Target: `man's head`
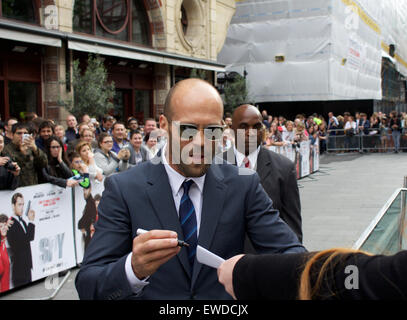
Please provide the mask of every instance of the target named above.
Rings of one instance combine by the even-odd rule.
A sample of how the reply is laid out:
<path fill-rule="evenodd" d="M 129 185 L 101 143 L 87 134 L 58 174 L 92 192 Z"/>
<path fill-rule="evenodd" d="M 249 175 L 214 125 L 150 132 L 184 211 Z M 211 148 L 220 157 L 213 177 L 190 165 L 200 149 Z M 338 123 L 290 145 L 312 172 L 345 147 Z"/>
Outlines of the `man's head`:
<path fill-rule="evenodd" d="M 79 124 L 78 129 L 79 136 L 81 136 L 83 131 L 83 130 L 87 129 L 88 130 L 90 129 L 87 123 L 83 122 Z"/>
<path fill-rule="evenodd" d="M 329 118 L 332 118 L 334 116 L 333 113 L 334 112 L 329 112 L 328 115 Z"/>
<path fill-rule="evenodd" d="M 106 130 L 110 130 L 112 127 L 114 122 L 114 118 L 112 116 L 108 115 L 106 115 L 102 120 L 103 129 L 104 127 Z"/>
<path fill-rule="evenodd" d="M 13 133 L 12 140 L 13 144 L 19 146 L 22 144 L 23 140 L 23 136 L 24 134 L 28 134 L 28 130 L 26 124 L 16 122 L 12 127 L 12 135 Z"/>
<path fill-rule="evenodd" d="M 12 203 L 12 207 L 15 214 L 20 217 L 23 215 L 24 203 L 24 199 L 22 194 L 20 193 L 15 193 L 12 197 L 11 201 Z"/>
<path fill-rule="evenodd" d="M 138 122 L 136 118 L 130 118 L 127 123 L 128 123 L 128 128 L 130 131 L 137 130 L 138 128 Z"/>
<path fill-rule="evenodd" d="M 233 113 L 232 122 L 232 128 L 235 134 L 235 142 L 237 150 L 244 155 L 248 155 L 252 152 L 256 150 L 259 145 L 261 145 L 263 136 L 262 116 L 258 109 L 254 105 L 245 104 L 236 108 Z M 244 142 L 240 141 L 244 136 Z"/>
<path fill-rule="evenodd" d="M 225 119 L 225 123 L 228 128 L 231 128 L 232 124 L 232 118 L 230 117 L 226 117 Z"/>
<path fill-rule="evenodd" d="M 68 115 L 66 119 L 67 127 L 72 129 L 76 129 L 77 124 L 77 120 L 76 120 L 75 116 L 71 115 Z"/>
<path fill-rule="evenodd" d="M 40 137 L 45 141 L 47 141 L 54 133 L 54 126 L 51 121 L 46 120 L 41 123 L 38 130 L 39 134 Z"/>
<path fill-rule="evenodd" d="M 212 85 L 205 81 L 198 79 L 187 79 L 179 82 L 171 89 L 167 96 L 164 107 L 164 115 L 160 115 L 160 127 L 168 133 L 168 143 L 166 149 L 168 153 L 168 160 L 171 166 L 181 174 L 187 177 L 198 177 L 204 175 L 209 168 L 215 151 L 216 143 L 220 141 L 222 136 L 222 130 L 223 102 L 218 92 Z"/>
<path fill-rule="evenodd" d="M 113 124 L 112 129 L 112 135 L 115 141 L 122 142 L 127 136 L 126 128 L 125 127 L 124 123 L 118 122 L 117 122 Z"/>
<path fill-rule="evenodd" d="M 89 123 L 91 119 L 89 115 L 88 114 L 84 114 L 81 119 L 82 122 Z"/>
<path fill-rule="evenodd" d="M 11 137 L 12 131 L 12 126 L 16 123 L 18 122 L 16 118 L 9 118 L 6 123 L 5 127 L 6 135 L 10 135 Z"/>
<path fill-rule="evenodd" d="M 155 120 L 151 118 L 145 120 L 144 133 L 147 134 L 157 129 L 157 124 Z"/>

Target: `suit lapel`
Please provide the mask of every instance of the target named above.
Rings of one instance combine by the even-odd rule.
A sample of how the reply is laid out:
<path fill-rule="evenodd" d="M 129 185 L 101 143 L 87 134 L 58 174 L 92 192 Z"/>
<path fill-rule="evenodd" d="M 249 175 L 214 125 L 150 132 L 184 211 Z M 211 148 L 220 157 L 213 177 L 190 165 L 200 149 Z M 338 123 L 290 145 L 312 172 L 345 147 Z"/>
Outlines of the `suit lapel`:
<path fill-rule="evenodd" d="M 270 173 L 271 173 L 272 165 L 270 158 L 267 153 L 267 149 L 266 151 L 262 146 L 259 151 L 258 157 L 257 160 L 257 166 L 256 170 L 261 180 L 261 181 L 265 181 Z"/>
<path fill-rule="evenodd" d="M 226 195 L 226 185 L 222 182 L 223 178 L 223 174 L 218 165 L 212 164 L 206 175 L 203 193 L 203 202 L 201 216 L 201 221 L 198 241 L 198 245 L 210 250 L 216 228 L 219 218 L 223 211 L 223 205 Z M 192 278 L 191 287 L 193 287 L 202 266 L 203 265 L 195 261 Z"/>
<path fill-rule="evenodd" d="M 166 171 L 163 164 L 156 164 L 158 165 L 151 164 L 149 168 L 148 178 L 146 191 L 156 215 L 161 223 L 163 229 L 177 232 L 179 239 L 183 240 L 183 234 L 176 209 L 171 189 Z M 182 249 L 177 257 L 190 278 L 191 276 L 191 272 L 186 250 Z"/>

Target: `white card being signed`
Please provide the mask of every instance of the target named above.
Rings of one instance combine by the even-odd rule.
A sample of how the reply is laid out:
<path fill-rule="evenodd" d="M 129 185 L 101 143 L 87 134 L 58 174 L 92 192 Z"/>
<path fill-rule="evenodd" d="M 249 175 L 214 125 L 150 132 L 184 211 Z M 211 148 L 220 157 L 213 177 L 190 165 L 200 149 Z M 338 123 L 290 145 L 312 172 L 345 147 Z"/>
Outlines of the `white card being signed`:
<path fill-rule="evenodd" d="M 197 254 L 196 252 L 198 262 L 217 269 L 225 260 L 213 253 L 204 248 L 199 245 L 197 247 Z"/>

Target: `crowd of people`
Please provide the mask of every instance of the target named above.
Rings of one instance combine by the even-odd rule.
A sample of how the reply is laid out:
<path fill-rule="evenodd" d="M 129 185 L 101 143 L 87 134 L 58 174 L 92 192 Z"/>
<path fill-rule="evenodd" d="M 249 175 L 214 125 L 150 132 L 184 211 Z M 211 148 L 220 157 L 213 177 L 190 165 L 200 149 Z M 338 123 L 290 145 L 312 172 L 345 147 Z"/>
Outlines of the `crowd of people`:
<path fill-rule="evenodd" d="M 106 177 L 118 172 L 124 171 L 155 156 L 165 139 L 162 136 L 162 130 L 158 129 L 156 119 L 146 119 L 144 125 L 140 127 L 136 118 L 130 117 L 126 123 L 118 121 L 109 115 L 104 116 L 100 122 L 86 114 L 81 117 L 79 124 L 75 115 L 69 115 L 66 119 L 66 127 L 51 120 L 42 118 L 35 115 L 22 121 L 12 117 L 3 124 L 0 136 L 0 190 L 13 190 L 17 188 L 48 182 L 65 188 L 79 185 L 85 187 L 92 183 L 101 182 Z"/>
<path fill-rule="evenodd" d="M 66 126 L 56 124 L 53 120 L 41 118 L 30 112 L 23 123 L 15 118 L 10 118 L 1 126 L 0 143 L 0 189 L 8 189 L 48 182 L 64 187 L 73 187 L 88 179 L 90 183 L 101 182 L 103 178 L 115 173 L 127 170 L 141 162 L 146 161 L 154 157 L 165 142 L 164 132 L 157 127 L 157 121 L 152 118 L 146 119 L 144 125 L 139 125 L 138 120 L 130 116 L 125 124 L 108 115 L 104 116 L 99 123 L 96 119 L 86 114 L 80 117 L 80 123 L 73 114 L 66 117 Z M 300 143 L 309 140 L 312 146 L 318 142 L 321 155 L 329 149 L 335 151 L 355 150 L 357 137 L 366 137 L 364 148 L 380 152 L 392 150 L 396 153 L 400 151 L 400 141 L 402 136 L 407 134 L 407 114 L 394 111 L 387 115 L 381 112 L 374 112 L 368 120 L 367 114 L 356 112 L 353 116 L 348 112 L 336 116 L 330 111 L 327 119 L 315 113 L 310 116 L 299 114 L 291 121 L 282 116 L 271 116 L 263 109 L 263 145 L 267 147 L 278 147 L 291 146 L 298 149 Z M 224 119 L 225 130 L 218 151 L 223 152 L 229 149 L 234 143 L 231 114 L 226 113 Z"/>
<path fill-rule="evenodd" d="M 329 112 L 327 120 L 321 115 L 315 113 L 309 116 L 302 114 L 298 114 L 293 121 L 289 120 L 282 116 L 278 116 L 269 115 L 266 110 L 262 110 L 264 135 L 263 144 L 268 147 L 280 147 L 289 146 L 298 147 L 301 142 L 310 140 L 311 145 L 319 143 L 320 155 L 328 150 L 337 152 L 367 150 L 371 152 L 385 152 L 392 151 L 396 153 L 400 152 L 400 142 L 402 137 L 407 135 L 407 113 L 401 112 L 393 111 L 388 115 L 382 112 L 374 112 L 368 120 L 368 114 L 356 112 L 353 116 L 350 112 L 344 112 L 344 114 L 335 116 L 333 112 Z M 230 144 L 227 138 L 228 131 L 225 131 L 226 135 L 224 136 L 223 147 L 225 149 L 229 148 Z M 230 129 L 232 121 L 230 115 L 226 114 L 225 121 L 226 126 Z M 363 139 L 361 144 L 359 139 Z"/>

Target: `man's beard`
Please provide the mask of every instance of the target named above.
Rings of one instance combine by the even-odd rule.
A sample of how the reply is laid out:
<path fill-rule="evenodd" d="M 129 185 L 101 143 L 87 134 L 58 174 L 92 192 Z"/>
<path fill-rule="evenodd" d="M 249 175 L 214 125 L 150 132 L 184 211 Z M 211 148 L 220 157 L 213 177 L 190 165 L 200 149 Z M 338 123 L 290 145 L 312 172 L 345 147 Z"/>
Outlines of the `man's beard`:
<path fill-rule="evenodd" d="M 185 177 L 200 177 L 206 174 L 211 165 L 212 164 L 207 164 L 193 165 L 191 164 L 187 165 L 182 162 L 176 166 L 178 167 L 178 168 Z"/>

